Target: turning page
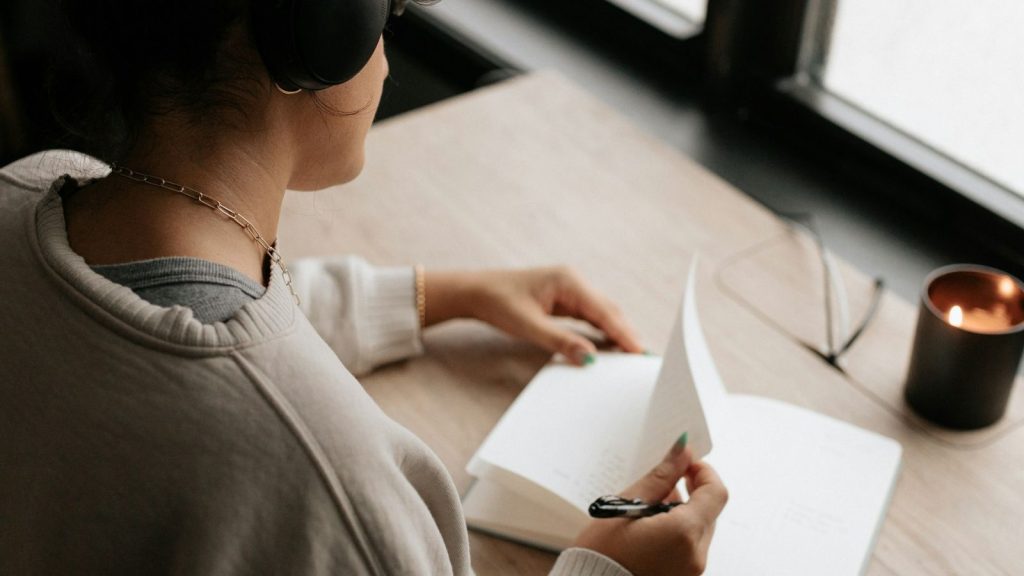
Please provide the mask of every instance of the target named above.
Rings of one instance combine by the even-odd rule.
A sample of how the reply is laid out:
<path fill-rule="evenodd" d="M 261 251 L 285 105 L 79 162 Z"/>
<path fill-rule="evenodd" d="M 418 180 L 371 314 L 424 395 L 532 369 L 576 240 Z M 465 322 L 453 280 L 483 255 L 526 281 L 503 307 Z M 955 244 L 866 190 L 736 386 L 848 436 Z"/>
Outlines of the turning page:
<path fill-rule="evenodd" d="M 727 394 L 711 355 L 698 317 L 696 297 L 697 257 L 693 256 L 689 265 L 684 296 L 663 359 L 663 363 L 648 403 L 631 468 L 631 476 L 638 477 L 657 464 L 675 440 L 684 432 L 688 432 L 688 440 L 695 457 L 700 458 L 712 451 L 712 434 L 717 435 L 725 427 L 728 409 Z"/>

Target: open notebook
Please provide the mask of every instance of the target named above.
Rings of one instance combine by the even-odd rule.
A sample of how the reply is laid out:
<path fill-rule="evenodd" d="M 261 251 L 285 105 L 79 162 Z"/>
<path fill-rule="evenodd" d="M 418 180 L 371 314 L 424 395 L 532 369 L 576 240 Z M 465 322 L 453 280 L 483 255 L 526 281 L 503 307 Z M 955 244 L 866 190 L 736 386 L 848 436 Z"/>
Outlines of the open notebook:
<path fill-rule="evenodd" d="M 663 358 L 602 352 L 594 365 L 583 368 L 554 363 L 541 370 L 506 412 L 469 463 L 467 471 L 477 479 L 463 498 L 469 527 L 553 551 L 568 547 L 588 520 L 587 507 L 597 497 L 618 492 L 655 465 L 684 430 L 696 457 L 708 456 L 730 490 L 730 501 L 718 522 L 706 573 L 716 575 L 783 574 L 791 575 L 860 574 L 865 570 L 900 467 L 901 447 L 895 441 L 829 417 L 768 398 L 726 393 L 709 351 L 697 316 L 695 260 L 690 267 L 683 302 Z"/>

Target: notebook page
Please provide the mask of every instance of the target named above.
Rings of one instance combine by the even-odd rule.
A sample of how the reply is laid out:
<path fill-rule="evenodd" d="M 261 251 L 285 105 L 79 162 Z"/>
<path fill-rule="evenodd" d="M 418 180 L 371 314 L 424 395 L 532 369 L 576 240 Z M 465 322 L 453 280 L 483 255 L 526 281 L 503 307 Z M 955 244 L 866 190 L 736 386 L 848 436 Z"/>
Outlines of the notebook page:
<path fill-rule="evenodd" d="M 707 575 L 785 574 L 790 576 L 857 575 L 865 569 L 899 470 L 901 447 L 893 440 L 811 411 L 767 398 L 732 394 L 729 399 L 735 423 L 717 439 L 718 447 L 708 459 L 730 490 L 730 501 L 719 518 L 709 554 Z"/>
<path fill-rule="evenodd" d="M 629 473 L 640 424 L 660 363 L 658 358 L 632 354 L 599 353 L 594 364 L 582 368 L 561 364 L 551 364 L 540 371 L 505 413 L 467 466 L 468 472 L 474 476 L 502 483 L 506 488 L 536 500 L 538 495 L 530 491 L 532 482 L 584 512 L 592 501 L 599 496 L 618 492 L 634 480 Z"/>
<path fill-rule="evenodd" d="M 691 260 L 683 299 L 664 356 L 664 360 L 646 412 L 631 468 L 632 476 L 639 476 L 657 464 L 675 440 L 684 432 L 688 432 L 688 441 L 696 457 L 702 457 L 711 451 L 713 433 L 717 434 L 725 425 L 728 408 L 726 391 L 715 366 L 699 321 L 696 298 L 697 256 Z"/>

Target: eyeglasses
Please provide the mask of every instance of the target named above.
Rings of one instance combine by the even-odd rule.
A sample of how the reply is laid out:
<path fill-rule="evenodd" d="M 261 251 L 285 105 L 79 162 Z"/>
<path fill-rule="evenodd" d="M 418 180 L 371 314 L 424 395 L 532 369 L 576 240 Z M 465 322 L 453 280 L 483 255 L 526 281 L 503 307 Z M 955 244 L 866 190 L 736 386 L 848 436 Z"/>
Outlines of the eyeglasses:
<path fill-rule="evenodd" d="M 807 335 L 799 336 L 784 326 L 785 322 L 766 311 L 766 302 L 755 301 L 759 296 L 747 297 L 723 280 L 723 274 L 719 274 L 720 284 L 726 295 L 766 321 L 777 330 L 815 354 L 839 372 L 846 373 L 840 361 L 865 331 L 877 313 L 884 290 L 884 280 L 878 276 L 872 279 L 869 299 L 860 320 L 852 325 L 850 319 L 850 298 L 838 264 L 826 246 L 812 215 L 803 213 L 778 213 L 790 226 L 789 236 L 796 231 L 801 231 L 813 241 L 821 267 L 821 284 L 823 288 L 824 326 L 825 332 L 824 345 L 813 343 Z M 764 249 L 777 239 L 772 239 L 746 250 L 723 262 L 721 272 Z M 800 283 L 799 275 L 806 271 L 790 266 L 788 278 L 795 276 L 795 282 Z M 783 268 L 787 263 L 778 261 L 781 255 L 776 255 L 771 263 L 773 268 Z M 791 314 L 793 306 L 789 303 L 787 314 Z M 786 293 L 785 287 L 779 286 L 779 292 Z M 775 270 L 776 276 L 785 274 L 780 270 Z M 816 282 L 811 277 L 807 282 Z"/>

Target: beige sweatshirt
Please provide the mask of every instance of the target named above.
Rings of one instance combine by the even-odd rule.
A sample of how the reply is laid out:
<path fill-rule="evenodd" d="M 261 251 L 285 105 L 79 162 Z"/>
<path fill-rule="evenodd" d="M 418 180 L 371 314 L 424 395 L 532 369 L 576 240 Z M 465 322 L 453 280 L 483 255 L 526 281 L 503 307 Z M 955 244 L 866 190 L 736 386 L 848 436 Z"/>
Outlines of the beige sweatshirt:
<path fill-rule="evenodd" d="M 359 259 L 309 260 L 292 266 L 307 314 L 297 308 L 276 267 L 264 297 L 245 305 L 228 323 L 200 324 L 186 307 L 160 308 L 95 273 L 68 245 L 57 176 L 67 172 L 80 179 L 104 175 L 106 167 L 83 155 L 47 152 L 0 169 L 0 339 L 0 574 L 470 574 L 468 539 L 457 492 L 441 462 L 422 441 L 382 413 L 345 366 L 359 372 L 420 352 L 411 270 L 374 268 Z M 628 574 L 613 561 L 590 551 L 574 549 L 560 555 L 554 574 Z"/>

